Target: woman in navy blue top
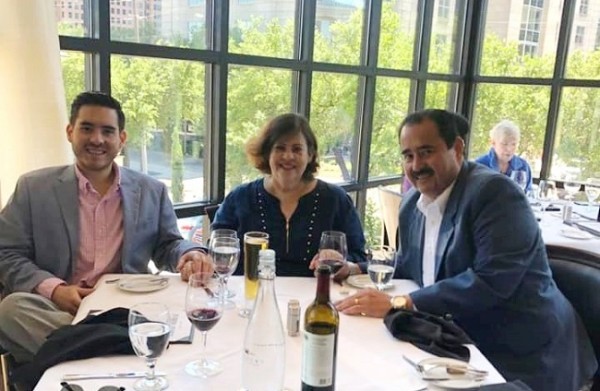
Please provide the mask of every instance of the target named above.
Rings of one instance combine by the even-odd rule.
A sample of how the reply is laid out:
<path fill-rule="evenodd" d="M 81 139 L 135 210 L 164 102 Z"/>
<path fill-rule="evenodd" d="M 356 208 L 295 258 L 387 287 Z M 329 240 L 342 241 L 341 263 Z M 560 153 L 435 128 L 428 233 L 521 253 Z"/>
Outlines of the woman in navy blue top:
<path fill-rule="evenodd" d="M 269 248 L 274 249 L 277 257 L 277 274 L 283 276 L 313 276 L 314 272 L 308 267 L 318 251 L 321 232 L 328 230 L 346 232 L 348 249 L 348 261 L 353 262 L 338 272 L 338 278 L 342 278 L 351 273 L 361 273 L 357 264 L 366 262 L 364 250 L 365 240 L 358 215 L 350 198 L 341 187 L 314 178 L 319 166 L 316 138 L 306 119 L 298 114 L 288 113 L 276 117 L 267 123 L 258 137 L 247 144 L 247 153 L 256 168 L 265 174 L 264 178 L 237 187 L 227 196 L 215 215 L 211 229 L 225 228 L 236 229 L 240 238 L 248 231 L 263 231 L 269 234 Z M 236 274 L 242 274 L 243 262 L 239 262 Z"/>

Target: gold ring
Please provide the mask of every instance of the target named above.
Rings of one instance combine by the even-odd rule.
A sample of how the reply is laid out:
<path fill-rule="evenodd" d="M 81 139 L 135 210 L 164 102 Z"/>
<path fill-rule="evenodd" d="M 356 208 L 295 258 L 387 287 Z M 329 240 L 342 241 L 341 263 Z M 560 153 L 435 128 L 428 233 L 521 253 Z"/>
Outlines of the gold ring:
<path fill-rule="evenodd" d="M 359 299 L 357 298 L 354 299 L 354 304 L 357 305 L 359 305 Z"/>
<path fill-rule="evenodd" d="M 360 315 L 364 317 L 364 316 L 368 315 L 364 312 L 361 312 Z"/>

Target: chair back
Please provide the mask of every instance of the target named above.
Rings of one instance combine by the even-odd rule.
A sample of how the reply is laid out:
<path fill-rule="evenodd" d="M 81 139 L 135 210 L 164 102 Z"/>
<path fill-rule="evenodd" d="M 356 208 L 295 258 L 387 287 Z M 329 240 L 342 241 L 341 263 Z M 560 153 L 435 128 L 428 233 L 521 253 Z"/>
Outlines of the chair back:
<path fill-rule="evenodd" d="M 402 198 L 402 196 L 399 192 L 380 186 L 378 188 L 380 204 L 382 227 L 382 243 L 389 245 L 397 249 L 398 230 L 399 218 L 399 210 Z"/>
<path fill-rule="evenodd" d="M 212 223 L 213 221 L 220 204 L 216 205 L 210 205 L 205 207 L 204 210 L 209 219 L 209 223 Z"/>
<path fill-rule="evenodd" d="M 591 340 L 598 362 L 600 367 L 600 301 L 597 297 L 600 290 L 600 255 L 579 249 L 547 244 L 546 248 L 554 279 L 559 289 L 571 303 L 581 318 Z M 594 379 L 594 390 L 600 389 L 600 369 Z"/>

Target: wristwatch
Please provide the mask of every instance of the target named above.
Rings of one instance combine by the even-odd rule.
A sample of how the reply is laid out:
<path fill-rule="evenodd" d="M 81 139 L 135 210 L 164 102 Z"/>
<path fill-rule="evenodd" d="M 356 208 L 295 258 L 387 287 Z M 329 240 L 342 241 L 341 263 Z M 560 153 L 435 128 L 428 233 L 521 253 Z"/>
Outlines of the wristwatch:
<path fill-rule="evenodd" d="M 405 296 L 392 296 L 390 299 L 390 303 L 392 307 L 392 309 L 401 309 L 406 308 L 407 304 L 407 300 Z"/>

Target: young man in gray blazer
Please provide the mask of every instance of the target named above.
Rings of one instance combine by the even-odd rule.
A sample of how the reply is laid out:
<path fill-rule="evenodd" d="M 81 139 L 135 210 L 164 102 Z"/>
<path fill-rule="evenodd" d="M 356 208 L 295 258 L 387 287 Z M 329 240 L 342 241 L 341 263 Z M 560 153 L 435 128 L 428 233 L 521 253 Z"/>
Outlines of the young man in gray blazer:
<path fill-rule="evenodd" d="M 185 281 L 192 272 L 212 269 L 209 259 L 200 247 L 182 239 L 177 227 L 176 217 L 164 184 L 150 177 L 117 165 L 114 160 L 126 142 L 125 117 L 119 102 L 105 93 L 85 92 L 76 97 L 72 104 L 70 118 L 66 133 L 76 158 L 75 165 L 46 168 L 25 174 L 19 180 L 13 195 L 0 214 L 0 286 L 3 298 L 0 302 L 0 346 L 9 351 L 19 363 L 30 361 L 50 332 L 71 322 L 83 298 L 92 292 L 94 284 L 105 273 L 146 273 L 150 258 L 162 269 L 178 270 Z"/>

